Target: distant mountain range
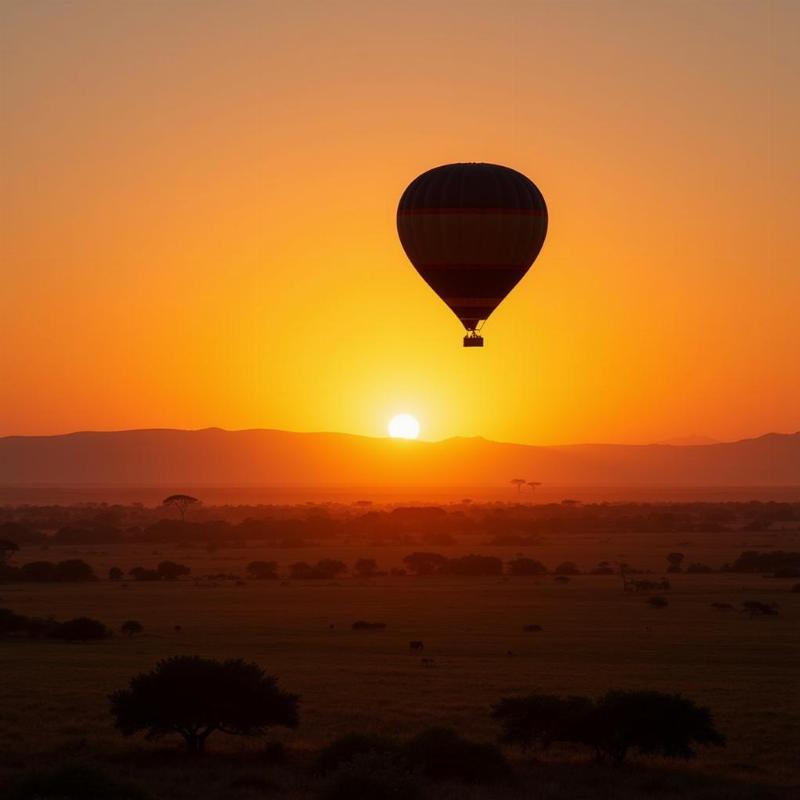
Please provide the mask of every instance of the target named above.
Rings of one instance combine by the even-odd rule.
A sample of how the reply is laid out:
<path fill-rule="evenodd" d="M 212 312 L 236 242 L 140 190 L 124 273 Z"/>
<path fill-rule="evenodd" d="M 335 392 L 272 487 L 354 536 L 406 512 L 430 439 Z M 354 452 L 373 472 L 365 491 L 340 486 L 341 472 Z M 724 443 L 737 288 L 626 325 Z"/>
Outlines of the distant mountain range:
<path fill-rule="evenodd" d="M 489 441 L 481 438 L 455 438 L 437 442 L 405 441 L 331 433 L 298 433 L 264 429 L 233 431 L 214 428 L 194 431 L 165 429 L 106 432 L 82 432 L 51 436 L 0 436 L 0 486 L 257 486 L 294 487 L 507 486 L 510 479 L 517 477 L 553 485 L 600 486 L 800 486 L 800 433 L 768 435 L 729 443 L 691 444 L 530 446 Z"/>

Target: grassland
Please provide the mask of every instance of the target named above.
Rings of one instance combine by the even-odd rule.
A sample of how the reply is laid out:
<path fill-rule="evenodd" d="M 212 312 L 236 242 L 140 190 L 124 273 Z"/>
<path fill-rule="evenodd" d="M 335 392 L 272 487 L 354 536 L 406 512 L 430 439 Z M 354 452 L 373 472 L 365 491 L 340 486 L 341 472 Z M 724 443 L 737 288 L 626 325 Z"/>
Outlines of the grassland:
<path fill-rule="evenodd" d="M 381 577 L 369 580 L 345 577 L 334 582 L 193 580 L 218 573 L 242 574 L 250 560 L 300 561 L 334 556 L 351 564 L 359 557 L 375 557 L 383 569 L 399 564 L 409 547 L 335 543 L 321 548 L 280 550 L 254 546 L 215 552 L 171 547 L 25 548 L 17 560 L 85 558 L 104 576 L 109 566 L 150 566 L 167 557 L 191 565 L 192 579 L 169 583 L 11 584 L 0 587 L 0 604 L 25 615 L 96 616 L 114 629 L 131 617 L 144 623 L 144 636 L 83 644 L 20 640 L 0 642 L 0 765 L 5 775 L 70 755 L 95 758 L 145 784 L 161 798 L 229 798 L 235 776 L 255 776 L 251 788 L 238 789 L 234 796 L 312 797 L 295 770 L 264 765 L 259 743 L 217 735 L 210 740 L 211 756 L 199 767 L 165 751 L 166 744 L 123 739 L 112 728 L 106 696 L 164 656 L 184 654 L 252 659 L 280 678 L 282 687 L 303 695 L 299 729 L 274 735 L 300 754 L 352 729 L 404 736 L 434 724 L 453 726 L 474 738 L 493 739 L 497 732 L 486 712 L 500 696 L 537 690 L 594 695 L 610 688 L 676 690 L 711 708 L 729 746 L 705 751 L 693 764 L 674 766 L 652 759 L 613 775 L 589 764 L 572 767 L 589 756 L 559 751 L 524 769 L 527 789 L 492 790 L 491 797 L 779 797 L 791 797 L 800 783 L 800 685 L 800 594 L 789 592 L 793 582 L 733 574 L 673 575 L 668 608 L 652 609 L 641 594 L 624 594 L 618 577 L 581 575 L 562 585 L 549 578 Z M 675 542 L 675 535 L 615 536 L 568 535 L 523 550 L 550 565 L 569 558 L 587 569 L 600 560 L 621 557 L 644 569 L 661 570 L 665 554 L 680 544 L 688 559 L 718 565 L 766 537 L 774 547 L 793 547 L 796 531 L 763 534 L 690 534 L 691 541 Z M 711 602 L 739 603 L 751 599 L 780 603 L 780 617 L 759 619 L 713 609 Z M 488 547 L 475 540 L 441 550 L 451 555 L 475 551 L 511 559 L 519 548 Z M 435 666 L 427 669 L 407 650 L 410 639 L 421 639 Z M 356 619 L 386 622 L 386 631 L 352 631 Z M 452 797 L 484 797 L 478 790 L 461 790 Z M 525 624 L 541 624 L 541 633 L 523 633 Z"/>

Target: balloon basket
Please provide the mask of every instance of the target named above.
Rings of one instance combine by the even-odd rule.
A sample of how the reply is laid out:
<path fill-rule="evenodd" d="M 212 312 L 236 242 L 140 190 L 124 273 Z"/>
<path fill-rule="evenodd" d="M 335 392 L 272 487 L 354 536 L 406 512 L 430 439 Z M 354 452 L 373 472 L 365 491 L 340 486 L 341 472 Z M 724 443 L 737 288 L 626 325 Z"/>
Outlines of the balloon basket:
<path fill-rule="evenodd" d="M 483 347 L 484 343 L 483 337 L 475 333 L 471 333 L 473 334 L 468 334 L 464 337 L 463 342 L 463 347 Z"/>

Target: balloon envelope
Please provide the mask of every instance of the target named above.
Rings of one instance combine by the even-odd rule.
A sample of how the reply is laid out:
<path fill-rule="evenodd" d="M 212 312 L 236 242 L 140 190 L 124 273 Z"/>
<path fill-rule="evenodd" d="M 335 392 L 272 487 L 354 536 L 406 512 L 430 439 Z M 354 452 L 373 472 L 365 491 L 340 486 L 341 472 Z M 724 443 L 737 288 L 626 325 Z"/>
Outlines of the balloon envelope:
<path fill-rule="evenodd" d="M 398 234 L 407 256 L 425 281 L 456 315 L 470 333 L 474 331 L 481 321 L 486 320 L 528 270 L 540 251 L 546 235 L 548 217 L 544 198 L 533 182 L 515 170 L 494 164 L 464 163 L 440 166 L 421 174 L 407 187 L 400 200 L 397 215 Z"/>

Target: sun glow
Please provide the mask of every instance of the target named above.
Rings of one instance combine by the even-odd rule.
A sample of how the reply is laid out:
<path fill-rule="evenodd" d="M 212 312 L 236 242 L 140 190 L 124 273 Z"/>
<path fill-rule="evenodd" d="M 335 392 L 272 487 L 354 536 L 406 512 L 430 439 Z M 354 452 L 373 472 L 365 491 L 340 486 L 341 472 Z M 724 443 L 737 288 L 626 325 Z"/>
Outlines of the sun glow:
<path fill-rule="evenodd" d="M 405 413 L 396 415 L 388 422 L 388 433 L 391 438 L 410 439 L 417 439 L 420 432 L 420 425 L 418 421 L 414 416 Z"/>

